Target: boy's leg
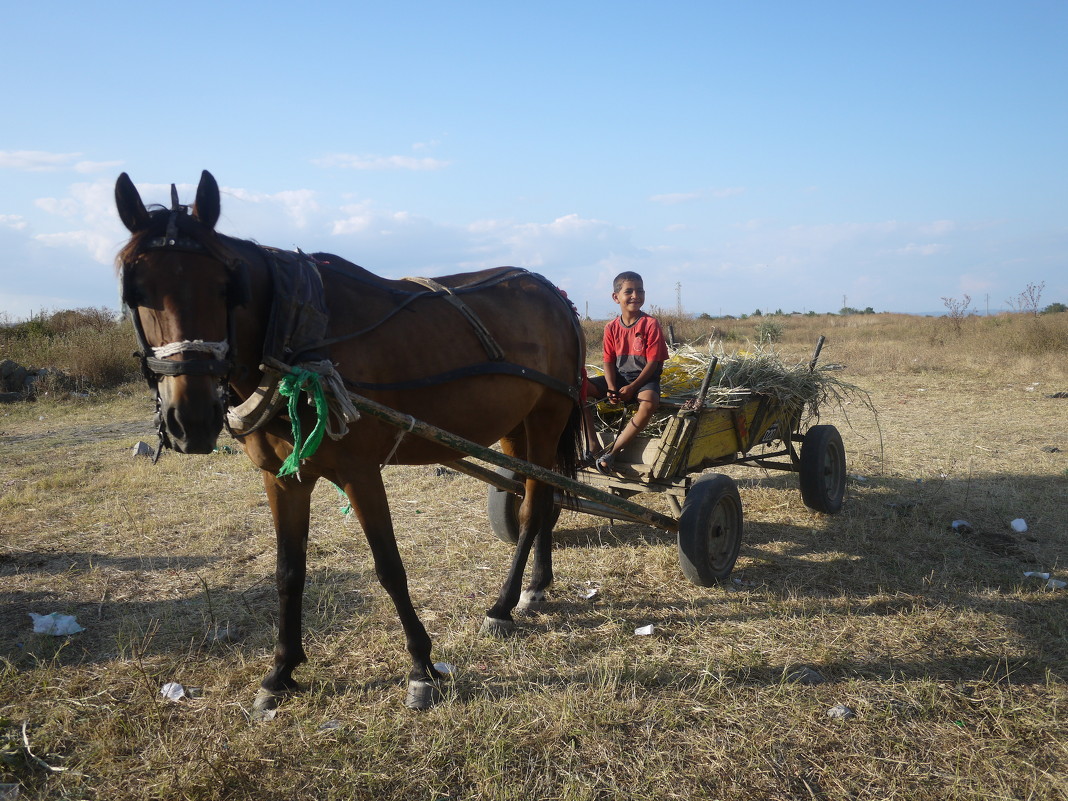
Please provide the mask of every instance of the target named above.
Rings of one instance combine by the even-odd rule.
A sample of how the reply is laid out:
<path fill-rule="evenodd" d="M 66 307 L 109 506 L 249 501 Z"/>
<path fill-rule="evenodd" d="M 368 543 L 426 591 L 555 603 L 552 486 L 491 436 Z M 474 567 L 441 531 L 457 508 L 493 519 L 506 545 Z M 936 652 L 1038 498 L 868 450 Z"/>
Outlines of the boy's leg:
<path fill-rule="evenodd" d="M 637 395 L 639 403 L 638 408 L 611 447 L 611 453 L 615 454 L 624 447 L 639 433 L 647 426 L 659 404 L 659 394 L 652 390 L 644 390 Z"/>

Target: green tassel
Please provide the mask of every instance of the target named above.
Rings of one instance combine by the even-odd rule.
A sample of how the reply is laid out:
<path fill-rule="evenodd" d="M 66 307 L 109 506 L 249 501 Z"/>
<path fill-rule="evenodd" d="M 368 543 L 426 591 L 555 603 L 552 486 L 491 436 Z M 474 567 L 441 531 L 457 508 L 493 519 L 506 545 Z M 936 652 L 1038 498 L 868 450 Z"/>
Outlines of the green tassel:
<path fill-rule="evenodd" d="M 290 373 L 282 377 L 279 387 L 280 394 L 288 399 L 288 413 L 291 421 L 293 440 L 293 450 L 283 463 L 276 476 L 282 478 L 299 473 L 300 465 L 303 460 L 314 455 L 322 441 L 326 428 L 328 406 L 320 374 L 295 366 Z M 308 394 L 314 401 L 316 412 L 316 422 L 306 441 L 303 440 L 298 411 L 298 403 L 301 392 Z"/>

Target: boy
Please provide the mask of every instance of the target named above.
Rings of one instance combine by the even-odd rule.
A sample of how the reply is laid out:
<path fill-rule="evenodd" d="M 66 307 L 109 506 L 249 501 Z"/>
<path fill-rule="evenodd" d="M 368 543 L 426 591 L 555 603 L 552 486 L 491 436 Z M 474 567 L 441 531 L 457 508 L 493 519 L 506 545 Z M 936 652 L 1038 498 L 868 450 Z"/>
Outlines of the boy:
<path fill-rule="evenodd" d="M 595 466 L 602 474 L 611 475 L 615 457 L 649 422 L 660 401 L 660 379 L 663 363 L 669 356 L 659 321 L 640 310 L 645 300 L 643 280 L 639 274 L 627 270 L 614 278 L 612 298 L 620 307 L 620 315 L 605 326 L 603 355 L 605 375 L 589 379 L 588 396 L 598 399 L 607 397 L 611 402 L 623 404 L 637 399 L 638 409 L 613 444 L 596 459 Z"/>

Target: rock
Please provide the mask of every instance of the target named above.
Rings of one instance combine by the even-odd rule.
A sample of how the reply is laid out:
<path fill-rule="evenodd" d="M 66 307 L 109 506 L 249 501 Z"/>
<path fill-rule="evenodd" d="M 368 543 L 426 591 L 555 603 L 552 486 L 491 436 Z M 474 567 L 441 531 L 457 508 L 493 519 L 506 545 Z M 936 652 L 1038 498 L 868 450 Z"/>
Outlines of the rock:
<path fill-rule="evenodd" d="M 856 713 L 849 707 L 843 704 L 839 704 L 827 710 L 827 716 L 834 719 L 840 719 L 844 720 L 856 717 Z"/>
<path fill-rule="evenodd" d="M 801 666 L 788 672 L 785 677 L 786 682 L 790 683 L 808 685 L 818 685 L 826 682 L 826 678 L 818 671 L 808 666 Z"/>

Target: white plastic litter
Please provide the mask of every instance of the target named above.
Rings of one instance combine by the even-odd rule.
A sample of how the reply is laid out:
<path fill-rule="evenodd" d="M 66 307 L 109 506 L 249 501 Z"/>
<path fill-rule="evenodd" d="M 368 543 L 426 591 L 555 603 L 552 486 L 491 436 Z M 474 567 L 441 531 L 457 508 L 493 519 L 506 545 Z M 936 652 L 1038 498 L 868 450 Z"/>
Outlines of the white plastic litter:
<path fill-rule="evenodd" d="M 586 600 L 590 600 L 597 596 L 598 592 L 598 588 L 587 588 L 582 593 L 582 598 Z"/>
<path fill-rule="evenodd" d="M 54 636 L 63 636 L 77 633 L 86 630 L 78 624 L 74 616 L 55 613 L 40 615 L 30 612 L 29 616 L 33 619 L 33 632 Z"/>
<path fill-rule="evenodd" d="M 1051 578 L 1047 582 L 1046 586 L 1050 589 L 1064 589 L 1068 586 L 1068 582 Z"/>
<path fill-rule="evenodd" d="M 1048 572 L 1028 571 L 1023 574 L 1026 577 L 1030 577 L 1039 578 L 1044 580 L 1048 580 L 1050 578 L 1050 574 Z"/>
<path fill-rule="evenodd" d="M 138 441 L 133 447 L 131 452 L 133 456 L 138 457 L 144 456 L 146 457 L 152 455 L 152 448 L 146 443 L 142 441 Z"/>
<path fill-rule="evenodd" d="M 180 683 L 174 682 L 170 682 L 161 687 L 161 695 L 166 699 L 173 702 L 177 702 L 186 697 L 185 688 Z"/>
<path fill-rule="evenodd" d="M 455 667 L 451 664 L 446 662 L 434 662 L 434 668 L 440 673 L 444 675 L 450 675 L 455 671 Z"/>
<path fill-rule="evenodd" d="M 972 529 L 971 524 L 964 520 L 954 520 L 951 524 L 952 529 L 962 534 L 966 534 L 971 533 Z"/>
<path fill-rule="evenodd" d="M 1028 526 L 1025 520 L 1021 518 L 1017 518 L 1010 523 L 1012 529 L 1018 533 L 1022 533 L 1028 531 Z"/>
<path fill-rule="evenodd" d="M 647 625 L 636 628 L 634 632 L 636 636 L 647 636 L 653 634 L 654 630 L 653 624 L 647 624 Z"/>

